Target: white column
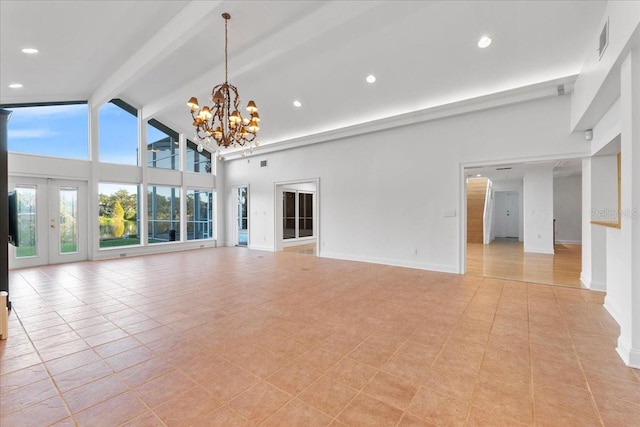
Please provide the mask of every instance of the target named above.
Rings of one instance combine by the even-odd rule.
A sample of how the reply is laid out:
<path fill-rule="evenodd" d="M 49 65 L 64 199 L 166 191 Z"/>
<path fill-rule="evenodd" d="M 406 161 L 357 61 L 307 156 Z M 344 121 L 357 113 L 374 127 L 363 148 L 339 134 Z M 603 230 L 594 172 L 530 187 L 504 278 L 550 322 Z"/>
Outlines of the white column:
<path fill-rule="evenodd" d="M 91 173 L 88 184 L 87 192 L 88 214 L 88 234 L 87 238 L 88 258 L 92 260 L 95 259 L 99 251 L 99 237 L 100 233 L 98 220 L 99 214 L 99 207 L 97 202 L 99 193 L 99 112 L 100 106 L 88 103 L 89 136 L 89 156 L 91 163 Z"/>
<path fill-rule="evenodd" d="M 626 271 L 622 288 L 624 299 L 621 305 L 620 322 L 620 333 L 617 350 L 624 361 L 630 366 L 640 369 L 640 261 L 640 202 L 640 119 L 640 54 L 640 50 L 634 50 L 628 54 L 621 66 L 621 217 L 621 233 L 622 253 L 624 254 L 623 267 Z"/>
<path fill-rule="evenodd" d="M 524 195 L 524 251 L 528 252 L 554 254 L 553 239 L 553 171 L 552 167 L 542 167 L 540 168 L 526 171 L 524 179 L 523 191 Z"/>
<path fill-rule="evenodd" d="M 147 207 L 148 203 L 147 199 L 148 183 L 147 147 L 147 121 L 142 118 L 142 111 L 138 110 L 137 116 L 138 122 L 138 141 L 139 165 L 142 171 L 142 181 L 140 184 L 140 194 L 138 202 L 139 208 L 138 216 L 139 220 L 139 226 L 138 233 L 140 237 L 140 245 L 148 245 L 148 222 Z"/>
<path fill-rule="evenodd" d="M 179 133 L 180 166 L 181 176 L 181 186 L 180 209 L 180 241 L 185 242 L 187 241 L 187 210 L 186 206 L 187 194 L 187 178 L 186 180 L 187 163 L 186 138 L 184 133 Z"/>

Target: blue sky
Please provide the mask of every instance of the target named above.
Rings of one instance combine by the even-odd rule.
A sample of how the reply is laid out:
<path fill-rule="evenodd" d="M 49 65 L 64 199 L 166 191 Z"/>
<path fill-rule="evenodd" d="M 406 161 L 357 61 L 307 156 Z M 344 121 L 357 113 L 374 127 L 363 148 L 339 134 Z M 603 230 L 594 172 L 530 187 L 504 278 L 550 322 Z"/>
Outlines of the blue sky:
<path fill-rule="evenodd" d="M 13 152 L 77 159 L 88 159 L 88 108 L 86 104 L 9 108 L 13 112 L 8 124 L 8 151 Z M 136 165 L 137 131 L 137 118 L 109 102 L 100 109 L 100 161 Z M 167 135 L 148 125 L 148 139 L 153 142 Z"/>

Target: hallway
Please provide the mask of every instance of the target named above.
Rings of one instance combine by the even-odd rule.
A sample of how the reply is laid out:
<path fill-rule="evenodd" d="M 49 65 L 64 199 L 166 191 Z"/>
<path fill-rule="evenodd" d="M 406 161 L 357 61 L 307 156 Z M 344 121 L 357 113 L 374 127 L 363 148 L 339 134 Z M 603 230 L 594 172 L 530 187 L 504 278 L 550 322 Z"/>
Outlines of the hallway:
<path fill-rule="evenodd" d="M 580 279 L 581 265 L 581 245 L 555 244 L 555 254 L 524 253 L 523 243 L 511 238 L 496 238 L 491 244 L 467 243 L 467 269 L 466 274 L 470 275 L 543 284 L 581 287 Z"/>

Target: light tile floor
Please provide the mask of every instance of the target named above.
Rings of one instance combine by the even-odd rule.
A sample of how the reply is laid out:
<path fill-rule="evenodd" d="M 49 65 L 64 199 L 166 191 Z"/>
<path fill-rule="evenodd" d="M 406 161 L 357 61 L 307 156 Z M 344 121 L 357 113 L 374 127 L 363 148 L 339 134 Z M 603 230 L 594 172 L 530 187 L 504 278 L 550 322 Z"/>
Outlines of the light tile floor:
<path fill-rule="evenodd" d="M 615 352 L 618 327 L 602 306 L 603 294 L 582 290 L 318 258 L 299 254 L 254 252 L 243 248 L 220 248 L 105 261 L 87 262 L 10 271 L 10 284 L 14 310 L 10 316 L 10 338 L 0 343 L 0 425 L 5 426 L 166 426 L 227 426 L 244 425 L 287 426 L 353 426 L 547 425 L 551 426 L 638 425 L 640 418 L 640 371 L 625 367 Z"/>

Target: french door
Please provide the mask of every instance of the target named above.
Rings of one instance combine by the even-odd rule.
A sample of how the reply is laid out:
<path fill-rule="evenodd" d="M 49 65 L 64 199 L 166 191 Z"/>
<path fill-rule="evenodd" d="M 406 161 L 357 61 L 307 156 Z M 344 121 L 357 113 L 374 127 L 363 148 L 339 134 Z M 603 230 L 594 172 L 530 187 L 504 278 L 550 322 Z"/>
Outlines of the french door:
<path fill-rule="evenodd" d="M 236 190 L 237 202 L 235 208 L 236 226 L 234 231 L 235 237 L 235 244 L 238 246 L 248 246 L 248 226 L 249 228 L 248 219 L 248 187 L 237 187 Z"/>
<path fill-rule="evenodd" d="M 9 188 L 18 194 L 19 247 L 10 246 L 10 268 L 20 268 L 85 260 L 88 258 L 87 235 L 88 226 L 87 183 L 83 181 L 60 180 L 33 178 L 9 177 Z"/>

